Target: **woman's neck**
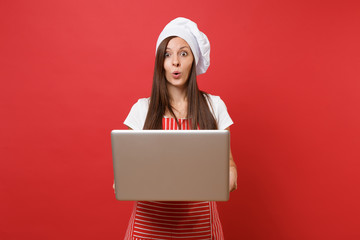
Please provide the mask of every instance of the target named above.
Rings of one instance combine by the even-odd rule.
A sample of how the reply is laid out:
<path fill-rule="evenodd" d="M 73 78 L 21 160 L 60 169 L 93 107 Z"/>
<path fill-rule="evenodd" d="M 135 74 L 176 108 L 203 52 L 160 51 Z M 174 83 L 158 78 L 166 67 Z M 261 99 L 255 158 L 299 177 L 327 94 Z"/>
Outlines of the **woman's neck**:
<path fill-rule="evenodd" d="M 172 107 L 172 109 L 174 113 L 177 118 L 186 118 L 187 116 L 187 90 L 186 88 L 180 88 L 172 86 L 168 86 L 168 91 L 170 99 L 170 103 Z M 172 114 L 167 110 L 166 109 L 165 116 L 171 117 Z"/>
<path fill-rule="evenodd" d="M 170 99 L 170 103 L 175 105 L 180 104 L 184 102 L 187 102 L 187 90 L 184 86 L 184 88 L 180 88 L 169 85 L 167 86 Z"/>

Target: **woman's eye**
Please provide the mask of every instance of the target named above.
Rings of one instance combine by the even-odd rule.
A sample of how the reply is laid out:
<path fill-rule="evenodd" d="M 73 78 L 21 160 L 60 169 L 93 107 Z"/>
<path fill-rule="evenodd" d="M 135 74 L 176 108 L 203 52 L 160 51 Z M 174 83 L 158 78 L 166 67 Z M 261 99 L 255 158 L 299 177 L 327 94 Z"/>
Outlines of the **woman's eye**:
<path fill-rule="evenodd" d="M 169 57 L 170 55 L 167 51 L 165 54 L 165 57 Z"/>
<path fill-rule="evenodd" d="M 188 53 L 184 51 L 183 53 L 182 51 L 180 55 L 183 56 L 187 56 L 188 54 Z"/>

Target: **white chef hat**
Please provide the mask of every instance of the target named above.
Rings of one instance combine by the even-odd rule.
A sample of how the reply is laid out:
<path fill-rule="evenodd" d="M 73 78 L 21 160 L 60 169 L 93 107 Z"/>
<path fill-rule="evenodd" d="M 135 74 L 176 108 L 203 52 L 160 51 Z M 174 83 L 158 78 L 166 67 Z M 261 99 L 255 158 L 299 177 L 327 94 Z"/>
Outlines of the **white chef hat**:
<path fill-rule="evenodd" d="M 195 59 L 196 67 L 196 74 L 199 75 L 206 72 L 210 64 L 210 43 L 208 39 L 205 34 L 198 29 L 197 24 L 190 20 L 182 17 L 178 17 L 167 24 L 159 36 L 156 45 L 156 53 L 158 48 L 158 47 L 162 41 L 168 37 L 172 36 L 176 36 L 181 38 L 185 40 L 189 45 L 191 49 Z"/>

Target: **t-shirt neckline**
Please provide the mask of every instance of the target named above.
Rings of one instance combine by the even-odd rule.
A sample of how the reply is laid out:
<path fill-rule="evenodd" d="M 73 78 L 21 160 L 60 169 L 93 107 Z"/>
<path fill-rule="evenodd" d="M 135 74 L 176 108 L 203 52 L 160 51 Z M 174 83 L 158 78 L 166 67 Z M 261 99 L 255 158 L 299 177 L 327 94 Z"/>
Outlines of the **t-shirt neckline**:
<path fill-rule="evenodd" d="M 163 116 L 163 118 L 172 119 L 176 119 L 173 117 Z M 179 120 L 188 120 L 188 118 L 176 118 Z"/>

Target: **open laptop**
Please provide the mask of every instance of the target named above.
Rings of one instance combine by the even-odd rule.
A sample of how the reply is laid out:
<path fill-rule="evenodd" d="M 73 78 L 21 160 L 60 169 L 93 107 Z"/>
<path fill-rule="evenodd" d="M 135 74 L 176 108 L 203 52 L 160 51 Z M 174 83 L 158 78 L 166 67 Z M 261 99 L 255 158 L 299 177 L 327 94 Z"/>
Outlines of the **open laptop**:
<path fill-rule="evenodd" d="M 116 199 L 120 200 L 153 201 L 228 201 L 229 195 L 229 131 L 225 130 L 113 130 L 111 134 L 112 149 L 115 185 Z"/>

